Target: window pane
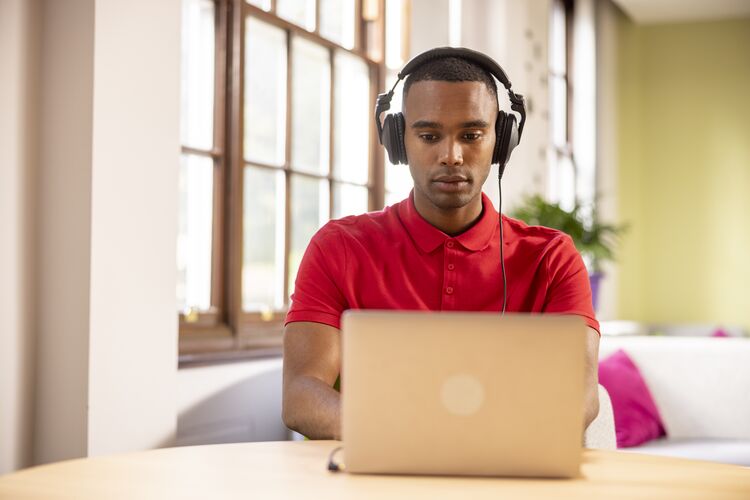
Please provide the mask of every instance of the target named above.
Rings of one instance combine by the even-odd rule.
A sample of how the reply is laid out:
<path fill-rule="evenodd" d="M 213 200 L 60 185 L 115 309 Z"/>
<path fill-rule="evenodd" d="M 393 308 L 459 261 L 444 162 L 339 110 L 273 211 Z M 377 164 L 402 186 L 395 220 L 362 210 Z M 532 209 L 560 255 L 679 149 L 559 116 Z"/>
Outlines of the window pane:
<path fill-rule="evenodd" d="M 319 228 L 327 222 L 329 213 L 329 187 L 327 180 L 311 178 L 299 175 L 292 175 L 290 196 L 292 203 L 290 252 L 289 259 L 289 290 L 291 295 L 293 291 L 294 282 L 302 257 L 311 238 Z"/>
<path fill-rule="evenodd" d="M 413 187 L 413 182 L 408 165 L 393 165 L 386 161 L 386 171 L 385 173 L 387 182 L 386 187 L 387 192 L 393 195 L 399 201 L 405 199 L 408 195 Z"/>
<path fill-rule="evenodd" d="M 575 169 L 570 157 L 566 156 L 558 157 L 557 170 L 557 199 L 561 207 L 565 210 L 570 211 L 574 208 L 576 199 L 575 192 Z"/>
<path fill-rule="evenodd" d="M 553 0 L 550 21 L 549 56 L 550 70 L 560 75 L 566 73 L 566 64 L 567 60 L 566 53 L 566 18 L 565 9 L 561 0 Z"/>
<path fill-rule="evenodd" d="M 215 51 L 214 2 L 210 0 L 183 0 L 182 22 L 181 87 L 181 140 L 184 145 L 209 151 L 213 146 L 214 90 Z"/>
<path fill-rule="evenodd" d="M 271 7 L 271 0 L 246 0 L 248 4 L 254 5 L 263 9 L 263 10 L 270 11 Z"/>
<path fill-rule="evenodd" d="M 384 151 L 385 173 L 386 205 L 393 204 L 388 201 L 400 201 L 406 198 L 413 186 L 413 182 L 408 165 L 395 165 L 391 164 L 388 158 L 388 154 Z M 395 92 L 392 100 L 392 104 L 390 112 L 395 113 L 403 109 L 402 100 L 402 92 Z M 389 71 L 386 78 L 386 88 L 391 88 L 395 82 L 397 77 L 397 72 L 393 71 Z"/>
<path fill-rule="evenodd" d="M 321 19 L 320 32 L 322 36 L 350 49 L 354 47 L 355 9 L 354 0 L 320 0 L 320 13 Z"/>
<path fill-rule="evenodd" d="M 286 56 L 287 52 L 285 31 L 248 16 L 246 23 L 246 48 L 244 113 L 244 156 L 249 161 L 282 166 L 285 161 L 286 85 Z"/>
<path fill-rule="evenodd" d="M 344 52 L 337 52 L 335 58 L 335 136 L 334 175 L 340 179 L 365 185 L 368 181 L 369 149 L 369 129 L 372 119 L 369 95 L 370 91 L 369 68 L 363 60 Z"/>
<path fill-rule="evenodd" d="M 213 159 L 192 155 L 182 155 L 179 179 L 179 226 L 177 248 L 178 282 L 177 287 L 178 309 L 183 310 L 191 307 L 206 311 L 211 305 L 212 224 L 213 216 Z"/>
<path fill-rule="evenodd" d="M 386 67 L 390 69 L 401 69 L 405 63 L 403 56 L 403 18 L 404 0 L 386 0 L 385 8 L 386 10 L 386 34 L 385 38 L 386 52 Z"/>
<path fill-rule="evenodd" d="M 243 238 L 242 303 L 244 311 L 258 311 L 277 310 L 283 307 L 284 244 L 285 186 L 284 172 L 248 166 L 244 171 Z"/>
<path fill-rule="evenodd" d="M 292 43 L 293 55 L 293 108 L 292 167 L 306 172 L 327 174 L 329 169 L 330 105 L 330 70 L 329 51 L 323 47 L 295 36 Z"/>
<path fill-rule="evenodd" d="M 281 17 L 289 21 L 305 28 L 310 31 L 315 31 L 315 0 L 277 0 L 277 14 Z"/>
<path fill-rule="evenodd" d="M 387 192 L 385 195 L 385 206 L 389 206 L 393 205 L 402 201 L 409 195 L 408 191 L 405 196 L 400 193 L 393 193 Z"/>
<path fill-rule="evenodd" d="M 334 183 L 334 195 L 333 218 L 339 218 L 350 215 L 357 215 L 362 214 L 368 211 L 368 189 L 365 187 L 348 184 Z"/>
<path fill-rule="evenodd" d="M 550 79 L 551 91 L 550 101 L 552 135 L 553 145 L 559 147 L 565 147 L 567 140 L 567 90 L 565 80 L 561 77 L 553 77 Z"/>

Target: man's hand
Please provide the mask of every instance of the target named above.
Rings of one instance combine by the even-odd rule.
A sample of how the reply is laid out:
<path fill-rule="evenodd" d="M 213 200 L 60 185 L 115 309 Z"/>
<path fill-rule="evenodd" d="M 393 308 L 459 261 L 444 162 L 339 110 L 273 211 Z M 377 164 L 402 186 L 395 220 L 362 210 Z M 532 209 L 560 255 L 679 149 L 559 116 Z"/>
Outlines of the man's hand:
<path fill-rule="evenodd" d="M 600 335 L 592 328 L 588 327 L 586 341 L 585 366 L 584 410 L 584 430 L 588 427 L 591 422 L 596 418 L 599 412 L 598 385 L 598 356 Z"/>
<path fill-rule="evenodd" d="M 340 394 L 333 389 L 333 385 L 340 372 L 341 363 L 340 340 L 340 331 L 333 327 L 315 322 L 295 322 L 287 325 L 284 334 L 283 389 L 282 418 L 287 427 L 313 439 L 341 439 L 341 430 L 340 415 L 341 409 Z"/>

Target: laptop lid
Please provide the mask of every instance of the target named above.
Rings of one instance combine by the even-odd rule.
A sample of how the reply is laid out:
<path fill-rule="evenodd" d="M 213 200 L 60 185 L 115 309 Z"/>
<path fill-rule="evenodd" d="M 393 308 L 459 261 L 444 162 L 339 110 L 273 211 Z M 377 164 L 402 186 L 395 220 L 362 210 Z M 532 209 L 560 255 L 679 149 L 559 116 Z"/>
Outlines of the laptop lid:
<path fill-rule="evenodd" d="M 342 316 L 342 434 L 347 472 L 361 473 L 444 474 L 546 477 L 573 477 L 579 474 L 582 449 L 585 324 L 581 318 L 568 316 L 483 313 L 350 310 Z"/>

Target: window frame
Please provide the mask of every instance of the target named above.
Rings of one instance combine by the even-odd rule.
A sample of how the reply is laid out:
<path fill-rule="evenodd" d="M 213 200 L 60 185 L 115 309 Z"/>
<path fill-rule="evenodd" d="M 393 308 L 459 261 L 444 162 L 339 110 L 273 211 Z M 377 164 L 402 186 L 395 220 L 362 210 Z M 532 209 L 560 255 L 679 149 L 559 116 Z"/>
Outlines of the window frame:
<path fill-rule="evenodd" d="M 383 152 L 379 145 L 374 124 L 369 125 L 368 181 L 366 185 L 340 180 L 333 173 L 335 158 L 335 52 L 347 52 L 364 61 L 368 65 L 370 75 L 369 108 L 374 109 L 376 97 L 385 82 L 385 0 L 355 0 L 354 46 L 350 50 L 320 35 L 320 0 L 316 1 L 316 26 L 313 32 L 275 15 L 276 1 L 272 0 L 270 12 L 241 0 L 214 0 L 216 5 L 216 53 L 214 150 L 194 152 L 204 155 L 210 154 L 214 161 L 214 199 L 211 310 L 179 315 L 179 365 L 183 366 L 232 360 L 280 355 L 286 309 L 267 313 L 242 311 L 243 221 L 243 173 L 247 165 L 284 173 L 286 186 L 285 201 L 284 297 L 288 297 L 289 254 L 291 230 L 292 174 L 327 180 L 329 188 L 328 218 L 332 217 L 334 209 L 334 185 L 341 184 L 365 186 L 368 193 L 368 210 L 377 210 L 383 207 L 385 197 Z M 283 168 L 244 159 L 244 150 L 245 23 L 249 16 L 285 30 L 287 43 L 286 124 L 285 156 Z M 292 39 L 296 35 L 326 48 L 330 62 L 329 143 L 328 167 L 325 174 L 311 174 L 294 168 L 291 162 L 292 126 L 292 92 L 293 78 Z M 194 149 L 183 147 L 183 153 L 193 153 Z"/>

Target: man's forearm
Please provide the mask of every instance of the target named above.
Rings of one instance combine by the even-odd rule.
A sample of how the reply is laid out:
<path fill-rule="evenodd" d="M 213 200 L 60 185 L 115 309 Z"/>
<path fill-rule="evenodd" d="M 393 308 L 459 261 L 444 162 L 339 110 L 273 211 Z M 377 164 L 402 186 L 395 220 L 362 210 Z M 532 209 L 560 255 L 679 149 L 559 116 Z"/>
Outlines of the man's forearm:
<path fill-rule="evenodd" d="M 584 431 L 598 415 L 599 411 L 598 384 L 595 387 L 587 389 L 587 393 L 584 408 Z"/>
<path fill-rule="evenodd" d="M 283 419 L 286 426 L 312 439 L 341 439 L 341 425 L 340 421 L 341 401 L 340 394 L 334 389 L 323 381 L 313 377 L 299 376 L 285 388 L 283 398 Z"/>

